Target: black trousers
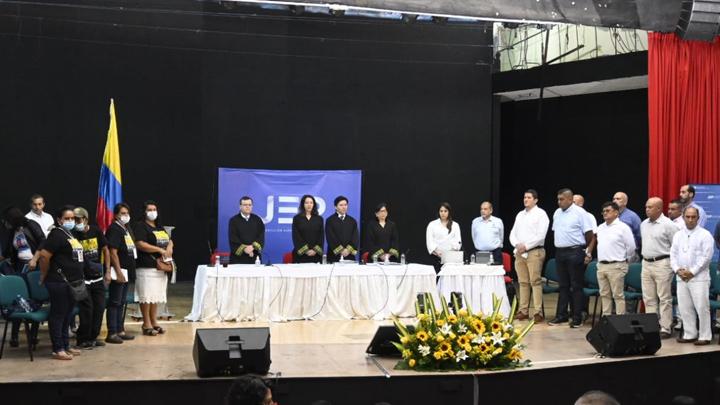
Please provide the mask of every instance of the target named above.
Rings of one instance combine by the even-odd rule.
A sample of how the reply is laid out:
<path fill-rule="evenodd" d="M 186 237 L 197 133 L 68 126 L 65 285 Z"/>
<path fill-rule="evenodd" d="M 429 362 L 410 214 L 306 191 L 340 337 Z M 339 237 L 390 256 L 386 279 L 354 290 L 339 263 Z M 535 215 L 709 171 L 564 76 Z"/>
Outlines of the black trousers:
<path fill-rule="evenodd" d="M 77 303 L 79 310 L 80 323 L 77 332 L 77 345 L 86 342 L 93 342 L 98 336 L 100 332 L 103 319 L 103 315 L 105 310 L 105 287 L 103 281 L 100 281 L 87 285 L 88 295 L 87 299 Z"/>

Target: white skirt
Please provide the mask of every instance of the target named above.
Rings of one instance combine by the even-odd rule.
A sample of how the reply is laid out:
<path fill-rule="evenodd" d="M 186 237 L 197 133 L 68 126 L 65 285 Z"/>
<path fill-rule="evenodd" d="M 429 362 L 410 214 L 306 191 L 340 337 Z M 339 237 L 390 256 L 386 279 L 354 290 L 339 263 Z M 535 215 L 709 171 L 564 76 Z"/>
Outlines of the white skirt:
<path fill-rule="evenodd" d="M 136 268 L 135 294 L 134 292 L 136 302 L 145 303 L 167 303 L 167 277 L 166 272 L 158 270 L 154 268 Z"/>

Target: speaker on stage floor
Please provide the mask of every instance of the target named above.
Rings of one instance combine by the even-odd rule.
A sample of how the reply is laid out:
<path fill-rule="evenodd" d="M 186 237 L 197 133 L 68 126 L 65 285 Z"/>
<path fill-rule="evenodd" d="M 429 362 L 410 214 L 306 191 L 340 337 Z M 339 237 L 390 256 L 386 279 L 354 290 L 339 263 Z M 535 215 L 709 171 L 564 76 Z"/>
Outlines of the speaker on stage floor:
<path fill-rule="evenodd" d="M 268 327 L 251 328 L 203 329 L 197 329 L 193 349 L 193 357 L 198 377 L 237 375 L 251 373 L 262 375 L 267 375 L 271 364 L 270 351 L 270 333 Z"/>
<path fill-rule="evenodd" d="M 597 352 L 605 356 L 615 357 L 629 355 L 651 355 L 657 352 L 661 346 L 659 328 L 659 320 L 657 314 L 627 314 L 623 315 L 608 315 L 602 317 L 586 336 L 587 341 L 594 347 Z"/>
<path fill-rule="evenodd" d="M 367 354 L 382 356 L 400 356 L 401 354 L 399 350 L 391 343 L 393 342 L 400 343 L 399 333 L 394 325 L 380 325 L 366 350 Z M 414 325 L 406 325 L 410 333 L 414 333 Z"/>

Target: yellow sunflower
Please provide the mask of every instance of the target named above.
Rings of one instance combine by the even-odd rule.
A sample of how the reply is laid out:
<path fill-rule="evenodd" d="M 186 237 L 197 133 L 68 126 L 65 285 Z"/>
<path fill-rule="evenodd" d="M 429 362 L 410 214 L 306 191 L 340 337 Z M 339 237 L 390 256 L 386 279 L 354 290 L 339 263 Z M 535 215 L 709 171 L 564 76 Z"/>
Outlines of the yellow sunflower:
<path fill-rule="evenodd" d="M 425 342 L 429 339 L 429 335 L 424 331 L 421 331 L 416 334 L 417 339 L 423 342 Z"/>
<path fill-rule="evenodd" d="M 479 348 L 480 353 L 486 353 L 490 350 L 490 346 L 484 343 L 483 343 L 478 346 Z"/>
<path fill-rule="evenodd" d="M 442 327 L 443 326 L 445 321 L 442 319 L 438 319 L 436 323 L 438 327 Z"/>
<path fill-rule="evenodd" d="M 465 346 L 469 341 L 469 340 L 466 335 L 465 337 L 464 335 L 462 336 L 460 336 L 457 340 L 458 345 L 463 346 Z"/>
<path fill-rule="evenodd" d="M 473 328 L 477 333 L 478 334 L 482 334 L 485 332 L 486 328 L 485 329 L 485 324 L 479 320 L 475 320 L 471 324 Z"/>
<path fill-rule="evenodd" d="M 451 322 L 449 323 L 453 324 L 457 323 L 458 319 L 457 316 L 453 315 L 449 315 L 447 318 L 448 322 Z"/>
<path fill-rule="evenodd" d="M 450 351 L 451 347 L 451 345 L 450 344 L 446 342 L 442 342 L 439 347 L 438 350 L 438 351 L 447 353 L 448 352 Z"/>
<path fill-rule="evenodd" d="M 493 321 L 490 326 L 492 332 L 498 332 L 502 330 L 502 324 L 496 321 Z"/>
<path fill-rule="evenodd" d="M 515 360 L 518 356 L 518 351 L 516 349 L 512 349 L 508 357 L 511 360 Z"/>

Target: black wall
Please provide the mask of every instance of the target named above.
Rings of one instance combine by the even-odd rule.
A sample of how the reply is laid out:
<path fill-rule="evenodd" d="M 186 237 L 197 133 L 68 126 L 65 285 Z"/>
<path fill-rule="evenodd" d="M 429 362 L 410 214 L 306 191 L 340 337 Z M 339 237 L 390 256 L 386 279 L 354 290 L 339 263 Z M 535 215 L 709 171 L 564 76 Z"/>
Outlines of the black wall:
<path fill-rule="evenodd" d="M 100 166 L 107 134 L 109 98 L 115 98 L 119 134 L 124 198 L 137 214 L 143 200 L 156 199 L 166 224 L 177 226 L 173 234 L 182 279 L 193 278 L 195 265 L 208 261 L 208 243 L 215 248 L 216 231 L 215 190 L 217 167 L 284 169 L 363 169 L 363 220 L 374 218 L 373 208 L 380 200 L 389 204 L 390 218 L 399 225 L 402 250 L 410 248 L 410 261 L 426 260 L 424 236 L 427 223 L 435 218 L 438 201 L 452 202 L 466 242 L 470 240 L 469 223 L 479 212 L 479 201 L 490 198 L 491 148 L 491 110 L 490 71 L 492 32 L 477 25 L 405 24 L 394 22 L 326 18 L 249 13 L 240 9 L 228 14 L 216 4 L 194 5 L 184 13 L 167 13 L 157 1 L 121 10 L 111 4 L 91 9 L 0 6 L 0 136 L 3 154 L 0 167 L 5 179 L 0 206 L 18 205 L 25 209 L 32 193 L 44 194 L 50 213 L 65 203 L 86 206 L 94 217 Z"/>
<path fill-rule="evenodd" d="M 602 222 L 600 207 L 605 201 L 611 201 L 615 192 L 622 191 L 628 194 L 629 200 L 628 206 L 644 220 L 647 197 L 648 138 L 647 109 L 647 89 L 610 93 L 545 99 L 542 103 L 542 117 L 538 122 L 538 101 L 508 102 L 501 105 L 502 130 L 500 199 L 508 235 L 516 214 L 523 209 L 522 200 L 524 191 L 533 187 L 539 194 L 539 206 L 545 210 L 551 219 L 557 207 L 557 191 L 566 187 L 585 197 L 585 209 Z M 553 246 L 553 233 L 549 230 L 546 247 Z"/>

